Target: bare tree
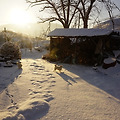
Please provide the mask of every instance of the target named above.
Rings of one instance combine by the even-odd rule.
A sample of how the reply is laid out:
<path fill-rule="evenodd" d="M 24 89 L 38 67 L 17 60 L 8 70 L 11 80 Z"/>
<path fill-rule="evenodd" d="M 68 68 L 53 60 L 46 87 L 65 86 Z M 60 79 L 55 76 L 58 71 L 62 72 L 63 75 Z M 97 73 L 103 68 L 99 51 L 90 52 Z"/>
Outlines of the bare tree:
<path fill-rule="evenodd" d="M 94 19 L 90 17 L 93 15 L 91 14 L 95 14 L 96 18 L 100 15 L 101 9 L 98 7 L 102 4 L 104 5 L 107 10 L 111 20 L 112 20 L 113 16 L 113 12 L 112 12 L 114 8 L 120 9 L 110 0 L 26 0 L 27 3 L 30 3 L 31 8 L 32 7 L 38 5 L 40 6 L 40 12 L 45 11 L 47 11 L 49 14 L 47 18 L 39 18 L 43 21 L 42 22 L 50 21 L 48 22 L 58 21 L 62 24 L 64 28 L 69 28 L 71 26 L 72 22 L 76 28 L 77 25 L 79 29 L 80 25 L 80 19 L 82 20 L 84 29 L 85 28 L 88 28 L 88 24 L 89 20 Z M 97 20 L 98 19 L 95 19 L 96 22 Z"/>
<path fill-rule="evenodd" d="M 110 0 L 78 0 L 80 1 L 79 5 L 74 4 L 75 9 L 77 6 L 77 9 L 79 12 L 81 16 L 81 18 L 83 22 L 83 26 L 84 28 L 88 28 L 88 22 L 89 20 L 93 20 L 94 19 L 90 16 L 94 16 L 92 15 L 96 16 L 95 22 L 98 22 L 96 21 L 99 17 L 101 12 L 102 11 L 100 6 L 104 6 L 104 9 L 105 7 L 107 11 L 110 19 L 111 20 L 113 25 L 113 29 L 114 29 L 114 25 L 113 16 L 114 18 L 113 11 L 114 9 L 118 9 L 120 11 L 119 7 L 116 6 L 115 3 Z"/>
<path fill-rule="evenodd" d="M 49 17 L 47 18 L 39 18 L 43 21 L 41 22 L 51 21 L 49 22 L 58 21 L 63 25 L 64 28 L 69 28 L 74 18 L 77 11 L 77 8 L 71 6 L 71 1 L 73 0 L 26 0 L 27 3 L 30 3 L 31 8 L 32 7 L 38 5 L 40 6 L 40 12 L 45 11 L 45 10 L 49 13 Z M 79 5 L 79 1 L 80 2 L 79 0 L 76 4 L 76 6 Z"/>
<path fill-rule="evenodd" d="M 78 11 L 79 11 L 84 24 L 83 28 L 84 26 L 84 28 L 88 28 L 88 24 L 89 16 L 94 6 L 94 4 L 96 0 L 79 0 L 80 2 L 78 6 L 75 4 L 74 5 L 75 9 L 76 7 Z"/>

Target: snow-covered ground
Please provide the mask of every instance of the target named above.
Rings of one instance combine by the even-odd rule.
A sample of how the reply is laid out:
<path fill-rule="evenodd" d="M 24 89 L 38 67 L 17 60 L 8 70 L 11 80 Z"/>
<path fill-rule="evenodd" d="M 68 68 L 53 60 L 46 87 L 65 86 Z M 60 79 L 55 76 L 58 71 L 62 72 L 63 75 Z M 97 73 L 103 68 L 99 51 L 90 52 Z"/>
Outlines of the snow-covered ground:
<path fill-rule="evenodd" d="M 50 63 L 40 58 L 46 51 L 40 52 L 33 50 L 33 52 L 22 50 L 22 69 L 18 69 L 17 65 L 12 65 L 14 66 L 9 68 L 1 66 L 0 69 L 0 120 L 120 120 L 120 64 L 117 63 L 115 67 L 107 68 L 109 69 L 104 69 L 100 67 L 96 70 L 91 67 L 81 65 L 77 65 L 58 63 L 64 66 L 61 73 L 58 71 L 54 72 L 54 63 Z"/>

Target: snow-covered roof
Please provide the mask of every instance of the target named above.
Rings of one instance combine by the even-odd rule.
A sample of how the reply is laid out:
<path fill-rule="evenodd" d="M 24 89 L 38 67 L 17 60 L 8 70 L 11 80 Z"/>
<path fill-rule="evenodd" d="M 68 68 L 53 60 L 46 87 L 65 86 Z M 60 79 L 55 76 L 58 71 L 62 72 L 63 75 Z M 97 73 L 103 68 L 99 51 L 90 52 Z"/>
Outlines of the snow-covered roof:
<path fill-rule="evenodd" d="M 71 37 L 86 36 L 90 37 L 95 36 L 101 36 L 108 35 L 113 32 L 111 31 L 113 30 L 103 29 L 88 29 L 84 28 L 82 29 L 68 28 L 59 28 L 61 29 L 56 29 L 49 33 L 48 36 L 49 37 Z"/>

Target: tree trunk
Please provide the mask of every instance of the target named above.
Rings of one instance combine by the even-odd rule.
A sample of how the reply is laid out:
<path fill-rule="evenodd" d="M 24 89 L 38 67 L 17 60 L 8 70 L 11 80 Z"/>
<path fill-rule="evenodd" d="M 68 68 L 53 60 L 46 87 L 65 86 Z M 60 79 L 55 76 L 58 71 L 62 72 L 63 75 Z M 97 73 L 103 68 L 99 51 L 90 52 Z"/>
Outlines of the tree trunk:
<path fill-rule="evenodd" d="M 84 22 L 84 28 L 88 28 L 88 19 L 85 19 Z"/>
<path fill-rule="evenodd" d="M 65 28 L 69 28 L 69 25 L 68 24 L 64 24 L 63 27 Z"/>

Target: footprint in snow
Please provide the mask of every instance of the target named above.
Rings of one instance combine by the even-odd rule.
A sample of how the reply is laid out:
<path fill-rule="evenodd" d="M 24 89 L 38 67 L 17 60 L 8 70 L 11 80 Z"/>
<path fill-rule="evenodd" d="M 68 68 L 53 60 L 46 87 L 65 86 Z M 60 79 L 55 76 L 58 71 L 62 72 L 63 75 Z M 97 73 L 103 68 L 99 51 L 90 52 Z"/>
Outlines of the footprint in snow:
<path fill-rule="evenodd" d="M 51 80 L 51 83 L 55 83 L 57 82 L 53 80 L 52 82 Z"/>
<path fill-rule="evenodd" d="M 49 70 L 44 71 L 47 72 L 49 72 Z"/>
<path fill-rule="evenodd" d="M 18 106 L 14 105 L 12 105 L 7 108 L 9 110 L 18 109 Z"/>
<path fill-rule="evenodd" d="M 44 95 L 43 96 L 44 100 L 48 102 L 49 102 L 55 98 L 50 94 L 46 94 Z"/>
<path fill-rule="evenodd" d="M 34 66 L 32 63 L 30 66 Z"/>
<path fill-rule="evenodd" d="M 52 84 L 54 85 L 50 85 L 49 87 L 54 87 L 56 85 Z"/>
<path fill-rule="evenodd" d="M 35 94 L 43 93 L 41 91 L 33 91 L 34 95 Z"/>
<path fill-rule="evenodd" d="M 49 81 L 47 80 L 41 80 L 43 81 L 39 81 L 39 83 L 43 83 Z"/>
<path fill-rule="evenodd" d="M 52 91 L 48 90 L 44 92 L 48 93 L 52 93 Z"/>
<path fill-rule="evenodd" d="M 44 100 L 48 102 L 49 102 L 55 98 L 51 96 L 52 97 L 45 98 Z"/>
<path fill-rule="evenodd" d="M 36 81 L 34 80 L 29 80 L 32 81 Z"/>
<path fill-rule="evenodd" d="M 49 80 L 51 78 L 56 78 L 53 76 L 49 76 Z"/>
<path fill-rule="evenodd" d="M 34 67 L 41 67 L 39 65 L 35 65 Z"/>
<path fill-rule="evenodd" d="M 43 68 L 46 68 L 42 65 L 38 66 L 40 67 Z"/>
<path fill-rule="evenodd" d="M 41 91 L 36 91 L 32 90 L 29 94 L 29 95 L 40 94 L 43 92 Z"/>
<path fill-rule="evenodd" d="M 44 70 L 44 68 L 40 68 L 37 70 Z"/>
<path fill-rule="evenodd" d="M 48 73 L 50 74 L 46 74 L 46 76 L 50 76 L 54 74 Z"/>
<path fill-rule="evenodd" d="M 32 82 L 32 85 L 35 85 L 35 82 Z"/>
<path fill-rule="evenodd" d="M 33 82 L 32 84 L 39 87 L 40 86 L 42 86 L 37 82 Z"/>

